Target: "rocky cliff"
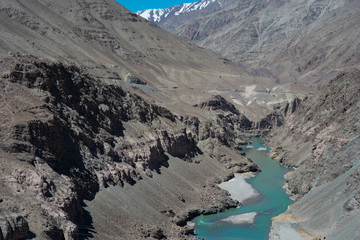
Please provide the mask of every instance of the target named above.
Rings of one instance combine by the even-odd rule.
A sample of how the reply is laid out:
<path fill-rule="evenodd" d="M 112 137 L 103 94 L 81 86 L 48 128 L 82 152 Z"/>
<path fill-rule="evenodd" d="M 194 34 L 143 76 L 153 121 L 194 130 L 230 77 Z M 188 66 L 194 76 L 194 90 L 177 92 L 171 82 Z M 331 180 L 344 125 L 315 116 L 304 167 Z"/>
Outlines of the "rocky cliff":
<path fill-rule="evenodd" d="M 3 197 L 1 201 L 1 207 L 20 215 L 12 220 L 7 220 L 1 228 L 4 239 L 18 239 L 29 231 L 40 237 L 49 237 L 59 239 L 76 239 L 86 218 L 86 212 L 83 207 L 84 200 L 93 200 L 98 192 L 113 186 L 120 191 L 122 187 L 134 185 L 141 181 L 146 182 L 160 174 L 163 168 L 169 168 L 169 157 L 190 164 L 201 164 L 204 154 L 219 161 L 215 168 L 223 168 L 220 179 L 234 172 L 249 171 L 256 171 L 257 167 L 250 161 L 240 156 L 236 149 L 240 134 L 228 134 L 235 128 L 241 130 L 244 126 L 239 122 L 221 118 L 206 121 L 193 117 L 175 115 L 165 108 L 149 103 L 140 97 L 124 90 L 119 86 L 103 83 L 93 78 L 73 65 L 47 62 L 15 55 L 1 62 L 4 69 L 1 79 L 1 138 L 0 142 L 3 174 L 1 176 Z M 220 189 L 214 188 L 220 194 L 210 206 L 216 211 L 225 207 L 236 206 L 234 202 L 228 203 Z M 195 199 L 185 207 L 180 207 L 178 214 L 190 207 L 198 209 L 209 207 L 207 203 Z M 233 158 L 227 156 L 226 161 L 228 170 L 221 165 L 226 151 L 232 152 Z M 147 197 L 147 193 L 138 193 L 137 198 Z M 207 196 L 197 189 L 195 196 Z M 113 224 L 121 226 L 124 222 L 116 220 Z M 161 218 L 161 223 L 172 221 Z M 134 227 L 130 232 L 140 231 Z M 168 235 L 168 231 L 164 230 L 163 234 Z M 168 217 L 176 216 L 173 212 Z M 153 228 L 149 226 L 144 230 Z M 162 203 L 155 206 L 161 207 Z M 135 221 L 141 221 L 140 217 Z"/>
<path fill-rule="evenodd" d="M 360 73 L 357 69 L 348 72 L 342 73 L 325 86 L 318 98 L 310 98 L 303 102 L 298 108 L 287 120 L 284 125 L 271 133 L 268 138 L 281 158 L 282 163 L 289 166 L 295 167 L 295 170 L 287 175 L 289 191 L 297 201 L 285 214 L 293 217 L 275 221 L 274 229 L 283 223 L 291 224 L 296 230 L 303 230 L 314 236 L 329 239 L 356 239 L 360 236 L 357 227 L 360 221 L 359 214 L 360 205 L 359 198 L 359 143 L 359 126 L 360 107 L 358 99 L 360 95 L 359 85 L 360 81 Z"/>

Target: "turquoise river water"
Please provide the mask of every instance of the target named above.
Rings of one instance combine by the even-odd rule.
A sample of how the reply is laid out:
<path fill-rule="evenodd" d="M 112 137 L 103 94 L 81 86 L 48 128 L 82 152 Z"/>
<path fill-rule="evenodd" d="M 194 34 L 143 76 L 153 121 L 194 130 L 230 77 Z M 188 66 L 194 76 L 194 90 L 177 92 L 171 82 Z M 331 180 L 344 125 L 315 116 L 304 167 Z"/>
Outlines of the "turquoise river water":
<path fill-rule="evenodd" d="M 253 144 L 254 148 L 246 148 L 246 146 L 242 146 L 247 157 L 251 159 L 263 170 L 256 176 L 247 180 L 260 194 L 257 198 L 246 201 L 243 207 L 229 210 L 222 213 L 198 217 L 192 220 L 196 223 L 195 229 L 196 237 L 203 238 L 207 240 L 263 240 L 268 239 L 271 223 L 271 218 L 280 214 L 285 211 L 292 202 L 282 187 L 284 184 L 284 175 L 291 170 L 281 165 L 276 161 L 269 157 L 269 148 L 265 151 L 258 151 L 259 148 L 265 148 L 264 143 L 260 138 L 255 138 Z M 251 212 L 258 212 L 254 224 L 243 224 L 239 225 L 226 222 L 221 222 L 218 220 L 237 214 Z"/>

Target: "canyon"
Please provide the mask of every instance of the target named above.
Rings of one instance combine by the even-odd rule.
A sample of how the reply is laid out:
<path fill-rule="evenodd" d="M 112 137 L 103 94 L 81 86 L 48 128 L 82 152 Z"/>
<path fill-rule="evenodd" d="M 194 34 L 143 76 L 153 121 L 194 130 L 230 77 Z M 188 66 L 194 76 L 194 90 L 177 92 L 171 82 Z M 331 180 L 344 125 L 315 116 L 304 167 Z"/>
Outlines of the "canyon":
<path fill-rule="evenodd" d="M 210 51 L 191 45 L 132 13 L 113 1 L 31 1 L 3 1 L 0 12 L 1 30 L 0 60 L 1 64 L 1 141 L 1 239 L 40 238 L 60 239 L 105 238 L 139 239 L 172 237 L 176 239 L 192 238 L 192 228 L 186 227 L 186 222 L 198 214 L 221 211 L 241 204 L 230 199 L 227 193 L 215 185 L 232 177 L 236 172 L 258 171 L 258 167 L 240 153 L 238 146 L 247 135 L 268 132 L 278 118 L 282 118 L 281 108 L 277 116 L 273 114 L 273 106 L 253 99 L 258 95 L 272 98 L 276 106 L 281 103 L 282 96 L 287 95 L 292 99 L 306 97 L 304 93 L 287 93 L 285 87 L 272 95 L 248 86 L 265 79 L 256 79 L 240 67 Z M 253 111 L 246 104 L 249 100 L 262 107 L 264 111 Z M 237 105 L 250 110 L 247 116 L 239 111 Z"/>
<path fill-rule="evenodd" d="M 287 239 L 276 230 L 286 226 L 303 233 L 304 238 L 355 239 L 359 237 L 359 154 L 358 144 L 360 76 L 358 69 L 357 44 L 358 7 L 356 1 L 302 1 L 296 5 L 294 1 L 200 1 L 183 8 L 174 7 L 172 14 L 157 23 L 182 37 L 181 39 L 110 0 L 28 0 L 3 0 L 0 11 L 0 160 L 0 239 L 186 239 L 194 239 L 194 227 L 187 223 L 196 216 L 220 212 L 242 205 L 217 185 L 241 173 L 262 171 L 244 153 L 239 145 L 246 144 L 250 137 L 264 135 L 279 162 L 296 170 L 286 175 L 288 192 L 296 202 L 282 215 L 273 220 L 270 239 Z M 252 31 L 252 27 L 266 23 L 266 27 Z M 240 27 L 235 31 L 224 31 L 224 25 L 230 28 Z M 300 25 L 292 25 L 300 19 Z"/>

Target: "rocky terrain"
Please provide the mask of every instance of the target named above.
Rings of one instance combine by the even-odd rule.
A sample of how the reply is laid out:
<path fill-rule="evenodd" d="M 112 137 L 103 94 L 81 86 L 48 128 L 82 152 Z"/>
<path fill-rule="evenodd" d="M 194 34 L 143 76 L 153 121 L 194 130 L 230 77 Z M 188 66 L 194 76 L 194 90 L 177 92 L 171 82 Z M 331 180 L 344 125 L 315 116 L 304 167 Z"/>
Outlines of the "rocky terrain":
<path fill-rule="evenodd" d="M 164 18 L 157 24 L 188 41 L 202 47 L 213 50 L 245 67 L 256 76 L 266 76 L 276 82 L 295 82 L 307 84 L 314 84 L 325 83 L 343 70 L 356 66 L 359 61 L 358 51 L 359 41 L 358 33 L 359 23 L 359 5 L 356 1 L 344 0 L 321 0 L 317 1 L 309 0 L 296 1 L 270 0 L 271 1 L 253 0 L 231 1 L 225 1 L 224 6 L 213 11 L 204 12 L 203 10 L 185 14 Z"/>
<path fill-rule="evenodd" d="M 214 53 L 188 44 L 109 1 L 75 1 L 62 3 L 34 1 L 23 3 L 16 1 L 5 1 L 0 16 L 3 20 L 1 24 L 1 109 L 0 142 L 1 170 L 1 235 L 3 239 L 38 238 L 64 239 L 95 238 L 100 239 L 189 238 L 193 228 L 183 225 L 197 214 L 221 211 L 240 204 L 231 200 L 228 194 L 214 185 L 231 177 L 234 172 L 257 171 L 258 167 L 241 155 L 238 146 L 250 134 L 258 134 L 275 126 L 266 116 L 277 107 L 282 117 L 280 106 L 286 106 L 285 95 L 292 99 L 298 95 L 292 93 L 255 91 L 252 87 L 247 92 L 245 85 L 255 79 L 250 74 Z M 248 118 L 241 112 L 249 107 L 238 102 L 251 100 L 255 95 L 271 98 L 275 102 Z M 43 15 L 43 9 L 54 14 Z M 257 122 L 269 122 L 265 126 Z"/>
<path fill-rule="evenodd" d="M 174 236 L 183 238 L 187 231 L 181 228 L 196 214 L 220 211 L 237 204 L 214 184 L 230 177 L 233 172 L 257 171 L 257 167 L 249 160 L 241 156 L 236 146 L 241 140 L 239 132 L 252 124 L 248 119 L 237 112 L 232 113 L 234 106 L 224 100 L 219 104 L 212 102 L 214 106 L 220 106 L 216 120 L 201 121 L 195 117 L 174 115 L 167 109 L 147 102 L 137 95 L 124 91 L 121 87 L 107 84 L 93 78 L 73 65 L 40 61 L 36 59 L 19 56 L 15 56 L 0 62 L 4 70 L 1 77 L 1 142 L 1 207 L 4 211 L 1 216 L 1 228 L 3 239 L 18 239 L 30 232 L 33 236 L 55 239 L 75 239 L 84 235 L 91 236 L 85 232 L 95 226 L 88 222 L 92 217 L 105 213 L 108 207 L 120 205 L 139 208 L 124 219 L 126 210 L 120 208 L 105 215 L 107 220 L 115 218 L 114 222 L 104 225 L 107 232 L 114 224 L 120 228 L 105 234 L 123 237 L 130 235 L 135 239 L 160 235 L 179 234 Z M 103 202 L 96 199 L 110 193 L 124 195 L 129 198 L 134 197 L 138 203 L 133 200 L 106 197 L 112 204 L 98 208 Z M 177 181 L 163 189 L 155 186 L 150 190 L 137 190 L 155 181 L 157 185 L 171 183 L 175 177 Z M 104 237 L 104 229 L 95 227 L 93 236 Z M 161 196 L 160 200 L 143 205 L 153 194 Z M 191 168 L 187 173 L 183 173 L 179 168 Z M 150 211 L 149 219 L 143 216 L 145 211 Z M 88 201 L 89 209 L 84 208 L 84 200 Z M 94 225 L 102 221 L 94 218 Z M 221 107 L 224 102 L 230 109 Z M 184 190 L 179 191 L 180 185 Z"/>
<path fill-rule="evenodd" d="M 201 117 L 196 108 L 189 107 L 208 99 L 214 94 L 221 95 L 234 104 L 244 114 L 253 121 L 259 121 L 273 111 L 274 105 L 283 104 L 297 97 L 303 98 L 310 93 L 314 93 L 314 88 L 305 88 L 299 85 L 285 84 L 280 86 L 267 76 L 255 75 L 234 64 L 229 60 L 208 50 L 193 45 L 170 34 L 156 25 L 141 18 L 127 10 L 112 0 L 86 0 L 54 2 L 33 0 L 25 2 L 7 0 L 2 3 L 0 11 L 1 29 L 0 59 L 13 54 L 28 55 L 53 61 L 59 61 L 69 64 L 75 64 L 80 68 L 84 69 L 95 78 L 105 82 L 118 85 L 176 113 L 192 115 Z"/>
<path fill-rule="evenodd" d="M 271 93 L 285 83 L 294 82 L 294 91 L 300 92 L 301 85 L 308 85 L 321 90 L 321 92 L 294 99 L 291 104 L 278 106 L 273 105 L 274 109 L 280 109 L 276 113 L 268 111 L 265 124 L 258 120 L 255 126 L 265 127 L 270 121 L 272 126 L 278 126 L 267 137 L 269 144 L 274 148 L 276 159 L 295 170 L 287 175 L 287 189 L 296 202 L 283 214 L 277 217 L 273 221 L 270 239 L 289 239 L 289 236 L 299 236 L 303 239 L 358 239 L 360 235 L 358 228 L 360 222 L 359 213 L 359 135 L 358 131 L 360 114 L 358 101 L 360 90 L 359 58 L 357 54 L 359 27 L 359 4 L 355 1 L 314 1 L 310 0 L 298 1 L 254 1 L 232 1 L 225 7 L 209 12 L 203 10 L 166 17 L 157 22 L 162 27 L 190 42 L 202 47 L 213 50 L 242 66 L 256 78 L 267 77 L 267 85 L 256 84 L 258 98 L 261 85 L 264 93 Z M 247 105 L 253 108 L 242 109 L 240 104 L 236 106 L 247 116 L 257 115 L 246 113 L 262 107 L 252 105 L 254 99 L 249 99 Z M 273 100 L 261 95 L 263 101 L 271 103 Z M 251 88 L 247 87 L 243 93 L 251 92 Z M 198 106 L 211 108 L 210 104 Z"/>
<path fill-rule="evenodd" d="M 359 128 L 360 106 L 358 100 L 360 96 L 360 71 L 355 69 L 338 75 L 326 85 L 318 97 L 305 100 L 287 120 L 284 125 L 271 133 L 268 138 L 280 158 L 282 163 L 288 166 L 295 167 L 295 171 L 291 172 L 287 175 L 289 193 L 298 201 L 280 218 L 273 225 L 274 230 L 283 224 L 288 224 L 298 231 L 303 231 L 322 239 L 358 239 L 360 235 L 358 228 L 360 222 L 359 173 Z M 274 232 L 274 239 L 284 239 L 276 238 Z"/>
<path fill-rule="evenodd" d="M 358 25 L 355 1 L 304 1 L 296 5 L 294 1 L 245 1 L 241 3 L 230 1 L 210 1 L 200 11 L 184 11 L 180 14 L 169 17 L 169 23 L 177 16 L 201 22 L 211 17 L 234 11 L 240 15 L 227 15 L 231 19 L 246 15 L 245 21 L 261 16 L 284 16 L 276 11 L 263 12 L 276 6 L 283 12 L 288 12 L 292 23 L 305 13 L 302 9 L 315 9 L 308 23 L 297 27 L 295 33 L 250 47 L 261 46 L 262 54 L 254 54 L 248 49 L 231 58 L 244 64 L 236 65 L 230 60 L 203 48 L 190 44 L 127 10 L 112 0 L 72 0 L 58 1 L 28 0 L 3 0 L 0 9 L 0 170 L 0 239 L 192 239 L 193 229 L 187 222 L 197 215 L 213 213 L 241 205 L 216 185 L 233 177 L 235 173 L 260 170 L 255 164 L 241 154 L 239 145 L 245 143 L 247 137 L 271 132 L 269 139 L 284 164 L 298 168 L 288 178 L 289 190 L 298 201 L 288 214 L 299 220 L 290 223 L 296 229 L 331 239 L 356 239 L 358 221 L 358 166 L 357 162 L 359 71 L 353 70 L 338 76 L 319 95 L 316 89 L 293 81 L 314 73 L 308 82 L 335 74 L 338 70 L 353 66 L 357 61 L 356 54 L 348 61 L 342 61 L 357 46 L 352 34 L 346 39 L 336 24 L 337 33 L 330 34 L 325 43 L 316 40 L 330 55 L 310 62 L 305 69 L 300 63 L 310 50 L 300 47 L 308 43 L 306 37 L 321 36 L 323 30 L 318 22 L 330 18 L 337 24 L 345 13 L 354 15 L 343 27 L 352 31 Z M 284 26 L 270 23 L 262 30 L 269 33 Z M 199 34 L 186 33 L 199 45 L 203 32 L 196 30 Z M 300 55 L 288 55 L 293 46 L 299 47 Z M 294 44 L 284 48 L 291 36 Z M 339 68 L 333 66 L 336 54 Z M 250 31 L 249 25 L 236 23 Z M 339 41 L 345 44 L 336 52 Z M 326 44 L 334 44 L 334 48 L 326 48 Z M 268 47 L 278 41 L 278 46 Z M 323 210 L 332 205 L 331 211 Z M 292 14 L 297 8 L 299 15 Z M 328 75 L 328 69 L 335 70 Z"/>
<path fill-rule="evenodd" d="M 198 215 L 218 212 L 240 204 L 231 200 L 228 194 L 215 185 L 232 177 L 234 173 L 260 170 L 248 159 L 243 157 L 238 146 L 244 143 L 244 137 L 255 134 L 261 134 L 281 124 L 277 124 L 272 120 L 281 121 L 296 108 L 298 99 L 278 111 L 278 116 L 271 115 L 259 122 L 252 122 L 231 103 L 219 95 L 215 95 L 192 107 L 199 112 L 209 113 L 209 118 L 175 114 L 165 108 L 145 100 L 140 96 L 125 90 L 118 85 L 98 80 L 76 66 L 18 55 L 2 59 L 1 90 L 0 154 L 1 160 L 1 232 L 4 239 L 19 239 L 25 236 L 31 238 L 78 239 L 93 237 L 98 239 L 109 238 L 134 239 L 170 237 L 174 239 L 190 239 L 193 229 L 185 223 Z"/>
<path fill-rule="evenodd" d="M 243 142 L 248 128 L 257 124 L 256 117 L 260 120 L 267 114 L 257 113 L 250 119 L 241 114 L 231 95 L 237 89 L 253 81 L 252 76 L 229 61 L 214 53 L 189 44 L 131 13 L 120 5 L 109 0 L 47 1 L 2 1 L 0 12 L 1 24 L 0 52 L 1 72 L 0 90 L 1 100 L 0 145 L 1 169 L 0 226 L 2 239 L 38 238 L 53 239 L 75 239 L 92 237 L 98 239 L 189 238 L 193 228 L 185 226 L 185 222 L 198 214 L 221 211 L 239 204 L 233 201 L 216 184 L 231 177 L 234 172 L 257 171 L 257 166 L 241 155 L 237 146 Z M 255 133 L 269 129 L 256 128 Z M 273 109 L 272 105 L 265 108 L 269 111 Z M 223 95 L 212 100 L 213 95 Z"/>

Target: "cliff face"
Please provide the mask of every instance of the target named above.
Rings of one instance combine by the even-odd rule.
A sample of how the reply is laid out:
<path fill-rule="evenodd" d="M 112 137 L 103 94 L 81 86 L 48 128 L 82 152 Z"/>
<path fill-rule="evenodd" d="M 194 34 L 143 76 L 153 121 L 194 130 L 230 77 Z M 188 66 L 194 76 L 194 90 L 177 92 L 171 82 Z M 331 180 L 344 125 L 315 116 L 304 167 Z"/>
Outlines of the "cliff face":
<path fill-rule="evenodd" d="M 117 187 L 121 193 L 121 187 L 135 185 L 140 181 L 148 181 L 155 176 L 157 179 L 163 168 L 169 168 L 169 158 L 189 164 L 200 164 L 205 155 L 215 159 L 214 167 L 221 168 L 220 162 L 226 151 L 233 152 L 233 158 L 226 158 L 228 171 L 223 166 L 219 178 L 224 178 L 233 172 L 257 170 L 253 163 L 241 157 L 235 148 L 240 134 L 226 135 L 234 128 L 242 129 L 237 121 L 226 121 L 221 118 L 206 121 L 193 117 L 175 115 L 165 108 L 149 103 L 138 96 L 125 91 L 121 87 L 103 83 L 93 78 L 73 65 L 40 61 L 33 58 L 11 57 L 0 63 L 5 67 L 1 79 L 1 137 L 0 144 L 2 163 L 2 191 L 4 195 L 0 203 L 2 207 L 27 218 L 16 217 L 15 224 L 12 228 L 2 226 L 3 235 L 23 236 L 29 229 L 38 235 L 52 237 L 54 232 L 60 233 L 58 239 L 77 239 L 79 227 L 86 220 L 86 212 L 83 207 L 83 200 L 93 200 L 98 192 L 106 191 L 108 187 Z M 219 196 L 210 206 L 216 211 L 226 206 L 237 206 L 216 187 L 212 192 L 218 192 Z M 181 215 L 188 208 L 207 208 L 209 204 L 192 197 L 192 202 L 178 208 L 177 213 Z M 171 224 L 171 220 L 162 218 L 154 222 Z M 199 187 L 194 196 L 207 196 Z M 214 177 L 214 173 L 209 172 L 204 183 Z M 141 192 L 136 196 L 140 198 L 148 196 L 146 192 Z M 129 232 L 136 232 L 140 229 L 130 228 Z M 145 229 L 155 228 L 150 223 Z M 168 217 L 174 217 L 176 213 L 172 212 Z M 169 234 L 165 229 L 161 234 Z M 115 221 L 119 225 L 126 223 Z M 162 207 L 159 203 L 153 206 Z M 136 221 L 143 220 L 139 216 Z"/>
<path fill-rule="evenodd" d="M 293 224 L 295 228 L 301 229 L 318 236 L 324 236 L 328 239 L 358 239 L 359 233 L 354 227 L 360 222 L 359 215 L 360 204 L 358 190 L 360 186 L 359 175 L 359 126 L 360 107 L 358 99 L 360 95 L 360 73 L 357 69 L 339 75 L 325 86 L 320 96 L 315 99 L 306 99 L 299 107 L 287 120 L 284 126 L 274 131 L 268 138 L 285 165 L 296 167 L 296 169 L 287 176 L 289 190 L 298 201 L 295 205 L 286 212 L 299 220 Z M 303 221 L 299 219 L 307 219 Z"/>
<path fill-rule="evenodd" d="M 21 239 L 27 236 L 28 236 L 29 227 L 28 224 L 25 219 L 21 216 L 17 214 L 11 213 L 4 211 L 2 211 L 0 217 L 0 229 L 3 229 L 3 231 L 0 231 L 0 238 L 1 240 L 8 239 Z"/>

